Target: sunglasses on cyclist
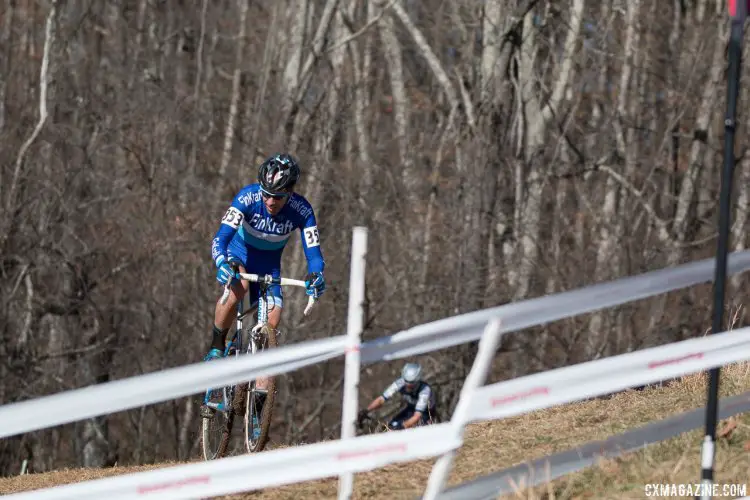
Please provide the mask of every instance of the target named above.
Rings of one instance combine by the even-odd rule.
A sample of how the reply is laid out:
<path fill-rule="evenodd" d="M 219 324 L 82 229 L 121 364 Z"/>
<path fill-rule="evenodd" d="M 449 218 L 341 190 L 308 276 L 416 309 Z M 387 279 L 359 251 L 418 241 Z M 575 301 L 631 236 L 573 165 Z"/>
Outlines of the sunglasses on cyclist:
<path fill-rule="evenodd" d="M 266 199 L 271 198 L 275 200 L 280 200 L 287 199 L 290 195 L 290 193 L 270 193 L 263 190 L 261 190 L 262 197 Z"/>

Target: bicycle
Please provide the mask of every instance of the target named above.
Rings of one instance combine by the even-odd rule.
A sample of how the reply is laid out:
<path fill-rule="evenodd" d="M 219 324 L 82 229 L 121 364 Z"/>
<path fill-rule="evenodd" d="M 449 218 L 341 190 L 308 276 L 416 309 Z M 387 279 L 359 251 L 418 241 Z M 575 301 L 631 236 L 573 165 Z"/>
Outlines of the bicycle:
<path fill-rule="evenodd" d="M 388 423 L 389 419 L 384 420 L 381 418 L 376 417 L 370 414 L 366 414 L 357 420 L 356 425 L 358 431 L 358 435 L 374 434 L 376 433 L 389 432 Z"/>
<path fill-rule="evenodd" d="M 261 452 L 267 443 L 276 391 L 274 377 L 267 377 L 265 400 L 261 402 L 262 394 L 256 389 L 255 380 L 207 390 L 204 396 L 201 414 L 202 451 L 205 461 L 223 457 L 227 452 L 235 417 L 245 415 L 245 445 L 248 452 Z M 243 328 L 245 318 L 254 311 L 252 303 L 247 311 L 243 310 L 245 299 L 238 301 L 234 333 L 224 352 L 224 357 L 243 355 L 243 345 L 247 345 L 246 354 L 253 355 L 268 348 L 277 346 L 277 335 L 270 335 L 266 323 L 268 319 L 268 304 L 267 295 L 269 287 L 273 285 L 306 287 L 305 281 L 299 280 L 247 273 L 238 273 L 241 279 L 259 284 L 259 294 L 257 306 L 258 323 L 246 332 Z M 230 294 L 230 281 L 225 287 L 220 303 L 225 304 Z M 315 298 L 311 296 L 303 313 L 306 317 L 315 303 Z M 212 401 L 212 392 L 221 390 L 219 403 Z M 256 439 L 255 428 L 260 428 Z M 262 406 L 260 414 L 258 406 Z"/>
<path fill-rule="evenodd" d="M 371 434 L 387 432 L 391 432 L 404 429 L 402 428 L 393 428 L 390 424 L 394 419 L 399 416 L 406 407 L 402 406 L 401 408 L 393 409 L 380 414 L 380 416 L 370 413 L 359 416 L 356 423 L 357 430 L 359 435 Z M 418 424 L 418 428 L 424 425 L 431 425 L 438 422 L 437 413 L 431 410 L 430 424 Z M 398 421 L 404 421 L 400 419 Z"/>

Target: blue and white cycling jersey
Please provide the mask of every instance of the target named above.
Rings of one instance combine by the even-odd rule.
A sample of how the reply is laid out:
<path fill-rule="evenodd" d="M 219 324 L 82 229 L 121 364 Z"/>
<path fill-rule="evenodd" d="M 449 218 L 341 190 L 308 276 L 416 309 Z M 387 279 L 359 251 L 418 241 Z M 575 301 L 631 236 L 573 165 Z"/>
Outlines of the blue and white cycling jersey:
<path fill-rule="evenodd" d="M 221 260 L 230 257 L 240 260 L 247 272 L 259 274 L 270 274 L 279 278 L 282 252 L 294 230 L 299 229 L 302 239 L 302 244 L 307 261 L 308 273 L 323 272 L 325 264 L 320 248 L 320 239 L 313 208 L 303 196 L 293 192 L 277 216 L 271 216 L 267 210 L 262 198 L 259 184 L 255 183 L 244 187 L 236 196 L 223 217 L 219 228 L 212 242 L 211 252 L 213 260 L 218 266 Z"/>
<path fill-rule="evenodd" d="M 407 405 L 414 408 L 414 411 L 420 412 L 424 414 L 426 410 L 430 410 L 433 414 L 436 406 L 436 400 L 435 395 L 430 386 L 426 382 L 420 381 L 412 392 L 407 391 L 406 387 L 406 383 L 404 379 L 400 377 L 387 387 L 382 396 L 386 401 L 397 393 L 400 393 Z"/>

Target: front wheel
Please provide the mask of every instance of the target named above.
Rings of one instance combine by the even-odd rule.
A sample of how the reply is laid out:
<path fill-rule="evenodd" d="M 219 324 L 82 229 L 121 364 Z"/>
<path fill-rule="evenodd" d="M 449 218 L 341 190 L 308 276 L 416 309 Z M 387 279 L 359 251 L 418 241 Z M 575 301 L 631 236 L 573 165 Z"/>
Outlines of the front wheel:
<path fill-rule="evenodd" d="M 202 431 L 201 443 L 204 460 L 213 460 L 225 456 L 228 446 L 234 421 L 235 413 L 230 405 L 225 411 L 209 408 L 204 405 L 201 409 Z"/>
<path fill-rule="evenodd" d="M 267 377 L 267 392 L 265 396 L 256 389 L 255 380 L 249 383 L 247 392 L 245 418 L 245 436 L 246 448 L 250 453 L 263 451 L 268 441 L 270 427 L 272 416 L 276 390 L 274 377 Z M 276 335 L 274 331 L 264 326 L 261 331 L 268 347 L 277 347 L 277 342 Z"/>

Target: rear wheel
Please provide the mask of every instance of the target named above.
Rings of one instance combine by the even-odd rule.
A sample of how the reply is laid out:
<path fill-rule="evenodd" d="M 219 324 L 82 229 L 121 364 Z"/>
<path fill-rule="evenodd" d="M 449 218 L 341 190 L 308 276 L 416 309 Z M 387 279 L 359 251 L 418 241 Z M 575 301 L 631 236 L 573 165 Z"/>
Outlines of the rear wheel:
<path fill-rule="evenodd" d="M 262 395 L 255 387 L 255 380 L 249 383 L 247 392 L 245 418 L 245 441 L 248 452 L 261 452 L 265 447 L 268 440 L 276 391 L 274 378 L 269 376 L 267 384 L 267 392 L 264 400 Z M 265 341 L 268 347 L 277 347 L 276 332 L 265 326 L 261 331 L 264 335 Z"/>
<path fill-rule="evenodd" d="M 234 421 L 235 414 L 230 403 L 226 410 L 222 411 L 209 408 L 204 405 L 201 409 L 202 431 L 202 437 L 201 441 L 204 460 L 213 460 L 225 456 L 228 446 Z"/>

